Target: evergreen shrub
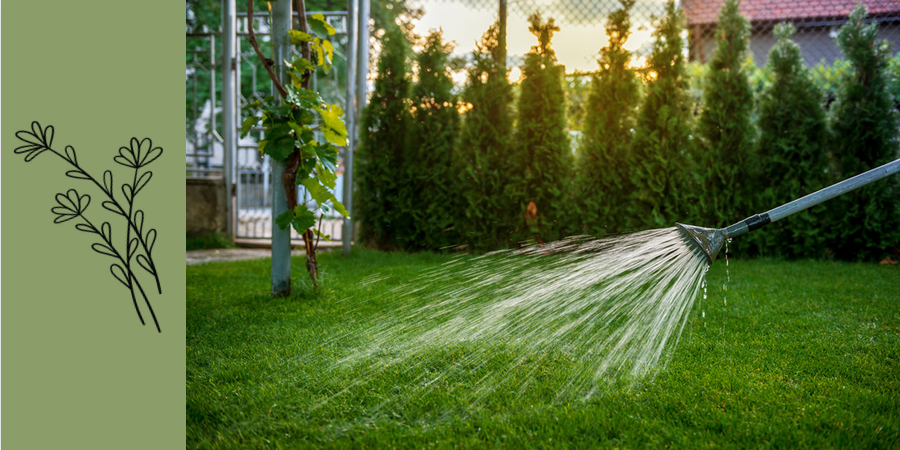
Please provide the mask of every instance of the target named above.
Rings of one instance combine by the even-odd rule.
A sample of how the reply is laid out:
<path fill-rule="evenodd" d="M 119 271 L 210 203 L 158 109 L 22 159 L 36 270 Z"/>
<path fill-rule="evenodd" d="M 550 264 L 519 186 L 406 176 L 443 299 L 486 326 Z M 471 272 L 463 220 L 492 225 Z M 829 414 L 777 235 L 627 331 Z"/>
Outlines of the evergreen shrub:
<path fill-rule="evenodd" d="M 851 66 L 842 79 L 830 111 L 830 126 L 832 133 L 833 181 L 838 181 L 887 163 L 898 158 L 898 117 L 889 88 L 888 65 L 890 49 L 886 41 L 876 39 L 878 31 L 877 24 L 865 24 L 866 11 L 864 6 L 858 4 L 851 13 L 848 22 L 840 28 L 837 38 L 838 45 Z M 900 245 L 900 177 L 892 176 L 841 196 L 828 204 L 831 215 L 829 243 L 836 257 L 843 259 L 874 260 L 897 252 Z"/>

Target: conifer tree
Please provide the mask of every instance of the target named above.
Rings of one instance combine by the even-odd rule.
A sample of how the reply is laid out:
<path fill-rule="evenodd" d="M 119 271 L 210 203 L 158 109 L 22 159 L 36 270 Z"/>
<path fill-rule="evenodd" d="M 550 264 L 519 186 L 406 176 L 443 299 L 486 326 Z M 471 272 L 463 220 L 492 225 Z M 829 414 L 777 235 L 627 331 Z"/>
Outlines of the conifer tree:
<path fill-rule="evenodd" d="M 876 24 L 865 24 L 866 11 L 864 6 L 858 4 L 850 15 L 847 23 L 839 29 L 837 43 L 852 66 L 839 85 L 835 103 L 831 107 L 830 125 L 833 135 L 834 181 L 852 176 L 884 164 L 898 158 L 898 115 L 888 91 L 888 80 L 886 69 L 891 51 L 885 41 L 876 40 L 878 29 Z M 900 178 L 893 176 L 839 197 L 839 201 L 827 206 L 836 216 L 829 229 L 833 234 L 830 240 L 837 257 L 844 259 L 868 259 L 879 258 L 896 251 L 900 245 Z"/>
<path fill-rule="evenodd" d="M 765 86 L 759 101 L 759 118 L 760 138 L 757 149 L 760 167 L 759 178 L 769 182 L 760 189 L 760 207 L 767 209 L 786 203 L 825 187 L 826 147 L 826 123 L 822 92 L 812 80 L 808 70 L 804 65 L 799 46 L 791 41 L 795 28 L 791 23 L 779 23 L 774 30 L 777 41 L 770 51 L 766 69 L 773 74 L 773 81 Z M 808 211 L 784 219 L 767 226 L 765 232 L 754 235 L 762 254 L 792 257 L 819 257 L 823 242 L 823 226 L 825 205 L 819 205 Z"/>
<path fill-rule="evenodd" d="M 628 160 L 632 193 L 632 197 L 627 218 L 632 229 L 672 226 L 676 220 L 688 220 L 685 202 L 678 194 L 691 191 L 685 184 L 686 159 L 691 155 L 690 103 L 687 93 L 688 84 L 683 49 L 685 44 L 680 34 L 684 28 L 684 15 L 672 0 L 666 4 L 666 14 L 659 22 L 654 33 L 655 40 L 648 64 L 650 74 L 646 89 L 646 95 L 638 116 L 635 134 Z"/>
<path fill-rule="evenodd" d="M 639 79 L 630 64 L 632 54 L 623 47 L 631 33 L 629 11 L 636 0 L 621 0 L 622 7 L 609 15 L 606 26 L 608 45 L 600 50 L 599 71 L 593 78 L 584 113 L 584 138 L 579 150 L 578 172 L 576 180 L 576 205 L 581 217 L 581 232 L 597 236 L 608 233 L 624 231 L 623 221 L 629 196 L 628 173 L 625 161 L 631 141 L 640 91 Z"/>
<path fill-rule="evenodd" d="M 459 163 L 454 151 L 459 127 L 459 115 L 455 96 L 452 92 L 453 84 L 448 68 L 448 61 L 452 46 L 443 42 L 442 31 L 434 30 L 426 38 L 424 48 L 417 56 L 418 80 L 413 89 L 413 127 L 407 167 L 409 183 L 403 187 L 402 197 L 408 201 L 406 208 L 412 217 L 413 231 L 403 244 L 407 248 L 441 249 L 457 242 L 452 228 L 459 198 L 457 181 L 459 169 L 453 166 Z"/>
<path fill-rule="evenodd" d="M 395 26 L 387 29 L 381 39 L 382 48 L 374 90 L 362 115 L 361 144 L 357 151 L 357 192 L 355 213 L 360 224 L 360 241 L 367 243 L 372 243 L 383 249 L 397 248 L 398 239 L 403 239 L 410 234 L 412 220 L 405 210 L 402 187 L 409 183 L 406 157 L 411 129 L 411 119 L 408 105 L 410 93 L 411 80 L 409 66 L 410 44 L 402 29 Z"/>
<path fill-rule="evenodd" d="M 463 116 L 463 127 L 459 151 L 463 165 L 460 182 L 460 195 L 463 200 L 457 221 L 463 242 L 471 249 L 486 250 L 501 248 L 509 245 L 508 238 L 514 219 L 511 213 L 512 205 L 506 196 L 505 189 L 510 184 L 511 174 L 507 162 L 512 126 L 511 104 L 512 94 L 505 67 L 505 49 L 501 49 L 500 26 L 496 22 L 484 34 L 473 55 L 473 63 L 468 72 L 464 100 L 471 108 Z"/>
<path fill-rule="evenodd" d="M 704 85 L 703 106 L 699 121 L 699 133 L 703 140 L 702 170 L 708 175 L 701 200 L 707 200 L 703 206 L 708 212 L 705 222 L 706 226 L 724 226 L 735 222 L 753 213 L 751 199 L 753 195 L 750 172 L 753 129 L 751 120 L 753 105 L 753 99 L 747 75 L 742 65 L 749 44 L 749 22 L 739 12 L 739 0 L 725 0 L 719 15 L 716 33 L 716 49 L 711 60 Z"/>
<path fill-rule="evenodd" d="M 568 226 L 567 212 L 571 210 L 568 199 L 569 178 L 573 168 L 573 160 L 569 137 L 566 131 L 565 102 L 563 83 L 564 67 L 558 64 L 551 43 L 553 33 L 560 30 L 551 18 L 545 23 L 538 12 L 529 17 L 530 30 L 538 39 L 539 43 L 526 54 L 518 106 L 518 122 L 515 147 L 510 158 L 510 166 L 516 179 L 510 186 L 515 206 L 519 211 L 517 239 L 534 239 L 542 243 L 560 238 Z"/>

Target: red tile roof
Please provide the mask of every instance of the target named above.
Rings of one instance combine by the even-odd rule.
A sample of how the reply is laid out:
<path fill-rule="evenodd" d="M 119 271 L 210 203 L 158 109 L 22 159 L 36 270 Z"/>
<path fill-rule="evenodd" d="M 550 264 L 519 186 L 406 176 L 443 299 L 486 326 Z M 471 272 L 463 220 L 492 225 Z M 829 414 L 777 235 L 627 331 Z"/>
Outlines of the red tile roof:
<path fill-rule="evenodd" d="M 869 15 L 900 14 L 900 0 L 746 0 L 742 0 L 739 8 L 740 12 L 752 22 L 765 21 L 778 21 L 792 19 L 821 19 L 846 17 L 857 3 L 862 3 L 866 5 Z M 682 4 L 687 20 L 688 25 L 711 24 L 717 22 L 718 15 L 724 0 L 682 0 Z"/>

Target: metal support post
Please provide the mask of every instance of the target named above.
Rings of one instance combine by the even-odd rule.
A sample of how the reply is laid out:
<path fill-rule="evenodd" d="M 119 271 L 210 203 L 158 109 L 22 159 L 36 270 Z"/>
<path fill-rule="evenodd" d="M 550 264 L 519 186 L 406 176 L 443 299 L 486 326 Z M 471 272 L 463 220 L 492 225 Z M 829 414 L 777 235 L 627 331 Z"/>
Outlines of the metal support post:
<path fill-rule="evenodd" d="M 223 61 L 222 68 L 223 82 L 222 91 L 223 137 L 224 141 L 223 154 L 223 171 L 226 193 L 226 208 L 227 234 L 232 241 L 236 233 L 236 219 L 235 204 L 233 195 L 235 179 L 234 169 L 235 165 L 237 132 L 236 127 L 237 119 L 236 115 L 234 59 L 235 55 L 236 29 L 236 0 L 224 0 L 223 11 Z M 213 94 L 212 117 L 215 118 L 215 98 Z M 213 75 L 211 81 L 216 80 Z M 216 91 L 213 85 L 212 92 Z"/>
<path fill-rule="evenodd" d="M 361 114 L 367 103 L 368 87 L 367 81 L 369 52 L 369 34 L 370 0 L 358 0 L 357 9 L 356 57 L 357 61 L 356 68 L 356 88 L 353 132 L 348 137 L 354 140 L 354 150 L 358 147 L 362 131 Z M 348 201 L 345 205 L 353 218 L 352 202 L 353 188 L 353 152 L 348 152 L 345 162 L 344 175 L 344 198 Z M 354 239 L 354 229 L 352 220 L 345 219 L 343 235 L 345 240 L 344 249 L 344 255 L 349 255 L 349 243 Z"/>
<path fill-rule="evenodd" d="M 355 139 L 357 101 L 355 97 L 356 92 L 355 85 L 357 63 L 356 40 L 358 32 L 358 0 L 348 0 L 348 12 L 346 20 L 348 45 L 346 53 L 347 57 L 347 71 L 346 78 L 347 82 L 345 115 L 348 137 L 344 155 L 343 193 L 341 201 L 346 209 L 351 213 L 351 217 L 344 217 L 343 222 L 342 236 L 343 256 L 350 256 L 353 230 L 352 217 L 352 201 L 353 189 L 351 172 L 353 155 L 356 146 Z"/>
<path fill-rule="evenodd" d="M 282 231 L 274 219 L 287 210 L 287 200 L 282 181 L 282 175 L 285 169 L 285 162 L 273 161 L 273 172 L 272 176 L 273 188 L 272 219 L 272 295 L 277 297 L 289 295 L 291 287 L 291 226 Z M 286 0 L 271 2 L 271 40 L 273 47 L 274 70 L 277 78 L 284 84 L 287 79 L 287 73 L 284 61 L 290 59 L 291 46 L 289 32 L 291 28 L 292 18 L 291 2 Z M 282 100 L 279 93 L 274 92 L 276 102 L 279 106 Z"/>

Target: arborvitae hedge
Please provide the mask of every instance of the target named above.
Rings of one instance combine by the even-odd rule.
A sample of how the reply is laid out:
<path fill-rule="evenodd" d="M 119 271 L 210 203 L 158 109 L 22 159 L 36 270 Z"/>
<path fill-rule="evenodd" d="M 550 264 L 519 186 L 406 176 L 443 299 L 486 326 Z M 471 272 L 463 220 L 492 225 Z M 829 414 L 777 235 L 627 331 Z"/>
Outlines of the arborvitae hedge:
<path fill-rule="evenodd" d="M 555 54 L 550 45 L 553 33 L 559 30 L 551 18 L 545 23 L 538 12 L 529 17 L 530 30 L 540 42 L 526 54 L 519 100 L 516 139 L 509 156 L 509 169 L 515 178 L 509 186 L 514 203 L 511 207 L 518 212 L 517 228 L 513 239 L 521 240 L 534 239 L 540 242 L 547 242 L 563 237 L 569 226 L 571 207 L 568 203 L 570 179 L 574 167 L 569 137 L 566 131 L 565 100 L 563 88 L 564 67 L 557 64 Z"/>
<path fill-rule="evenodd" d="M 628 224 L 632 230 L 673 226 L 674 222 L 690 220 L 683 197 L 695 187 L 688 184 L 686 159 L 691 156 L 691 116 L 689 99 L 686 91 L 688 84 L 683 52 L 684 44 L 681 34 L 684 27 L 684 18 L 681 10 L 670 0 L 666 7 L 666 14 L 659 22 L 654 33 L 655 39 L 648 66 L 650 72 L 646 95 L 637 120 L 635 135 L 627 162 L 632 184 L 632 195 L 627 214 Z"/>
<path fill-rule="evenodd" d="M 834 182 L 879 166 L 898 158 L 898 115 L 888 89 L 887 66 L 891 51 L 886 41 L 876 41 L 878 29 L 876 24 L 865 24 L 866 10 L 861 4 L 850 13 L 848 22 L 838 31 L 837 42 L 844 55 L 850 62 L 851 68 L 842 79 L 830 111 L 830 124 L 833 135 L 832 144 Z M 836 256 L 843 259 L 875 259 L 896 252 L 900 246 L 900 178 L 892 176 L 840 197 L 827 205 L 833 218 L 828 228 L 830 245 Z"/>
<path fill-rule="evenodd" d="M 518 216 L 518 206 L 512 203 L 505 193 L 514 175 L 508 164 L 508 151 L 512 129 L 512 114 L 511 110 L 512 94 L 504 63 L 505 51 L 500 48 L 499 26 L 496 22 L 487 30 L 473 55 L 473 64 L 469 68 L 466 88 L 462 97 L 470 109 L 463 116 L 463 126 L 459 151 L 462 163 L 459 194 L 463 201 L 456 223 L 463 243 L 473 250 L 491 250 L 508 246 L 511 227 Z"/>
<path fill-rule="evenodd" d="M 456 244 L 457 238 L 453 224 L 460 199 L 458 183 L 454 183 L 460 170 L 455 152 L 455 145 L 459 130 L 459 115 L 456 98 L 452 92 L 453 83 L 448 70 L 448 58 L 453 46 L 443 43 L 442 32 L 434 30 L 427 36 L 423 50 L 417 54 L 418 80 L 413 89 L 413 121 L 412 140 L 409 146 L 408 183 L 403 188 L 402 197 L 408 202 L 406 206 L 413 220 L 411 234 L 404 236 L 404 248 L 440 249 Z"/>
<path fill-rule="evenodd" d="M 608 45 L 600 50 L 599 70 L 592 80 L 591 88 L 584 112 L 583 140 L 579 149 L 574 206 L 579 210 L 580 232 L 597 236 L 625 231 L 625 220 L 630 194 L 630 185 L 626 158 L 632 138 L 632 130 L 635 126 L 635 115 L 640 93 L 640 81 L 634 69 L 630 67 L 631 53 L 623 47 L 632 32 L 628 13 L 635 0 L 621 0 L 622 7 L 609 15 L 606 26 Z"/>
<path fill-rule="evenodd" d="M 377 67 L 377 77 L 369 102 L 362 115 L 361 144 L 357 150 L 355 215 L 360 225 L 359 241 L 372 244 L 382 249 L 392 249 L 409 236 L 412 223 L 411 216 L 405 212 L 401 189 L 409 183 L 406 155 L 412 130 L 409 109 L 409 100 L 411 81 L 409 60 L 410 44 L 400 27 L 390 27 L 380 40 L 383 47 Z"/>
<path fill-rule="evenodd" d="M 770 51 L 766 69 L 772 73 L 773 81 L 764 87 L 759 100 L 759 122 L 760 136 L 756 154 L 759 159 L 759 179 L 768 181 L 758 193 L 760 209 L 767 210 L 801 197 L 825 187 L 827 138 L 825 112 L 822 105 L 823 93 L 813 82 L 801 56 L 800 48 L 790 40 L 796 29 L 789 23 L 782 23 L 775 26 L 776 43 Z M 824 238 L 825 204 L 813 208 L 769 225 L 762 231 L 753 235 L 762 255 L 794 257 L 822 257 Z"/>
<path fill-rule="evenodd" d="M 742 64 L 745 58 L 749 40 L 749 23 L 738 11 L 739 0 L 725 0 L 719 15 L 716 33 L 716 50 L 711 60 L 704 85 L 703 106 L 699 121 L 699 133 L 703 140 L 702 170 L 707 177 L 700 200 L 705 200 L 700 204 L 707 212 L 704 226 L 725 227 L 755 213 L 753 204 L 752 151 L 753 124 L 751 120 L 753 108 L 753 99 L 747 75 Z"/>

